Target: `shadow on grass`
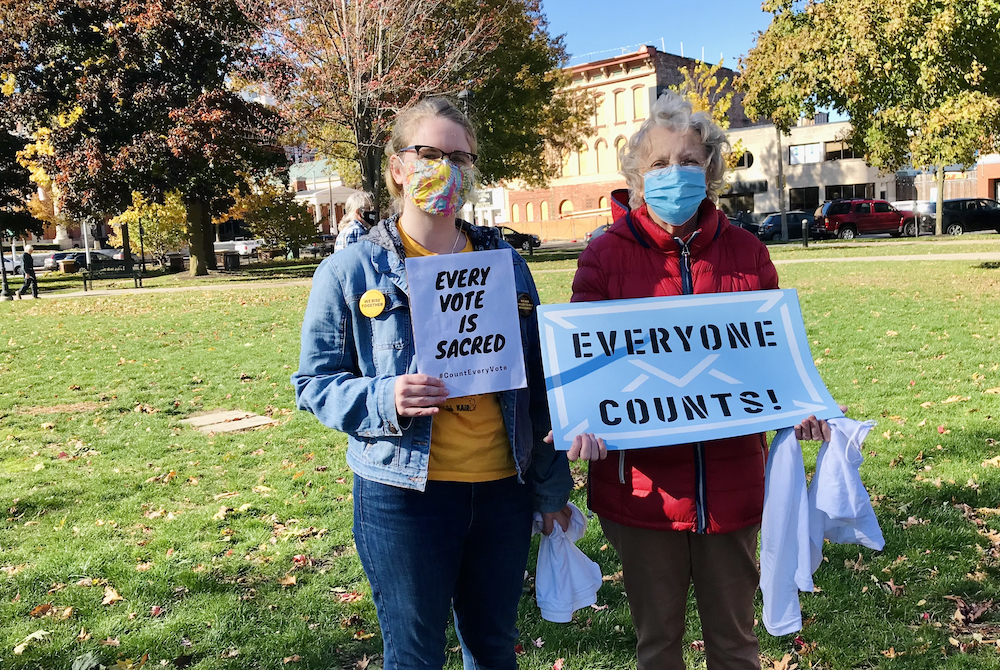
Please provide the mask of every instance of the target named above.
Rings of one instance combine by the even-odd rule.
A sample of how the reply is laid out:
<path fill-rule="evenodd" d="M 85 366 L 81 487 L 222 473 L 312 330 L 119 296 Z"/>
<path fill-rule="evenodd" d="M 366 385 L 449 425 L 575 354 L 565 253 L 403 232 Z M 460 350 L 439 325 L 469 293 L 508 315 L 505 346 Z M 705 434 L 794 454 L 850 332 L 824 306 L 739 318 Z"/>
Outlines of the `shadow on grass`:
<path fill-rule="evenodd" d="M 533 255 L 521 254 L 525 261 L 529 263 L 536 263 L 567 260 L 577 260 L 583 250 L 559 250 L 548 252 L 537 252 Z"/>

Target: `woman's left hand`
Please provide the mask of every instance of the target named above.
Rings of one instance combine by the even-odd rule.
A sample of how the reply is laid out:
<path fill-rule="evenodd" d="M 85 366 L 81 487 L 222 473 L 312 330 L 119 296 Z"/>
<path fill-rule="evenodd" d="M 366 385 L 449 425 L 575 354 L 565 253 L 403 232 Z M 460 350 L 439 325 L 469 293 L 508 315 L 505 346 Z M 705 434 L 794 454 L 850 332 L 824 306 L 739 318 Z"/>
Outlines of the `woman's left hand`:
<path fill-rule="evenodd" d="M 831 438 L 831 431 L 828 423 L 824 420 L 819 420 L 812 414 L 800 424 L 794 427 L 795 435 L 798 440 L 829 441 Z M 849 408 L 843 405 L 839 405 L 842 412 L 846 412 Z"/>
<path fill-rule="evenodd" d="M 572 517 L 572 509 L 568 504 L 563 508 L 556 512 L 548 512 L 542 513 L 543 525 L 543 535 L 550 535 L 554 528 L 554 523 L 558 522 L 564 532 L 568 529 L 570 521 Z"/>

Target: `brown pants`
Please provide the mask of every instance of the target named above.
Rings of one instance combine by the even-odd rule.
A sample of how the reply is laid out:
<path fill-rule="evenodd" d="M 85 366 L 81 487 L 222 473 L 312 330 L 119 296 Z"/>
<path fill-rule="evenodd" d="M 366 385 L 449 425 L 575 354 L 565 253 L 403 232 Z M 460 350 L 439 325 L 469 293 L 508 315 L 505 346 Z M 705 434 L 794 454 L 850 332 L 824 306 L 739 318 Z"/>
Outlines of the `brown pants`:
<path fill-rule="evenodd" d="M 693 580 L 707 658 L 708 670 L 760 670 L 758 641 L 753 631 L 754 597 L 759 580 L 756 558 L 758 525 L 725 534 L 716 535 L 642 529 L 621 525 L 602 518 L 601 523 L 606 536 L 617 551 L 622 561 L 624 584 L 637 637 L 637 670 L 685 670 L 682 654 L 688 591 Z"/>

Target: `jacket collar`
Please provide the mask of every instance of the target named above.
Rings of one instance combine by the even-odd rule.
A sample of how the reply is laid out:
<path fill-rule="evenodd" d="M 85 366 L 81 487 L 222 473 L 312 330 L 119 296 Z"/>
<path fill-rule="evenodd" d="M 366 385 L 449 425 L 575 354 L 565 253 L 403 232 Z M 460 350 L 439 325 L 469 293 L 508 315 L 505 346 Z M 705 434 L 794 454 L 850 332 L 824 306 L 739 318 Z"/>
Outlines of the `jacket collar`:
<path fill-rule="evenodd" d="M 651 218 L 646 203 L 619 219 L 609 231 L 642 246 L 650 247 L 668 255 L 679 255 L 682 245 Z M 712 244 L 729 224 L 725 214 L 718 209 L 713 201 L 707 198 L 700 204 L 697 214 L 699 227 L 686 239 L 691 253 L 695 254 Z"/>
<path fill-rule="evenodd" d="M 371 261 L 375 270 L 385 275 L 404 292 L 408 292 L 405 268 L 405 252 L 398 228 L 399 214 L 395 215 L 381 221 L 371 229 L 365 239 L 373 243 Z M 457 218 L 456 223 L 467 236 L 472 244 L 474 251 L 478 251 L 499 248 L 502 238 L 498 229 L 476 226 Z"/>

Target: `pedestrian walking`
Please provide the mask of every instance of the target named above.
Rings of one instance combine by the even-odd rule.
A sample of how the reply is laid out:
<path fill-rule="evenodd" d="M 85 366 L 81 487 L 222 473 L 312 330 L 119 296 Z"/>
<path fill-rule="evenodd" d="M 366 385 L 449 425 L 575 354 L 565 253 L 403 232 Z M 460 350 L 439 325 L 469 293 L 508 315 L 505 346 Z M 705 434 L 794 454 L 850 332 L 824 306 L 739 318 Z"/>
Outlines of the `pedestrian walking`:
<path fill-rule="evenodd" d="M 38 298 L 38 286 L 31 253 L 34 248 L 30 245 L 26 245 L 23 252 L 21 262 L 22 273 L 24 278 L 23 284 L 17 294 L 19 299 L 22 299 L 24 294 L 30 289 L 33 298 Z"/>

